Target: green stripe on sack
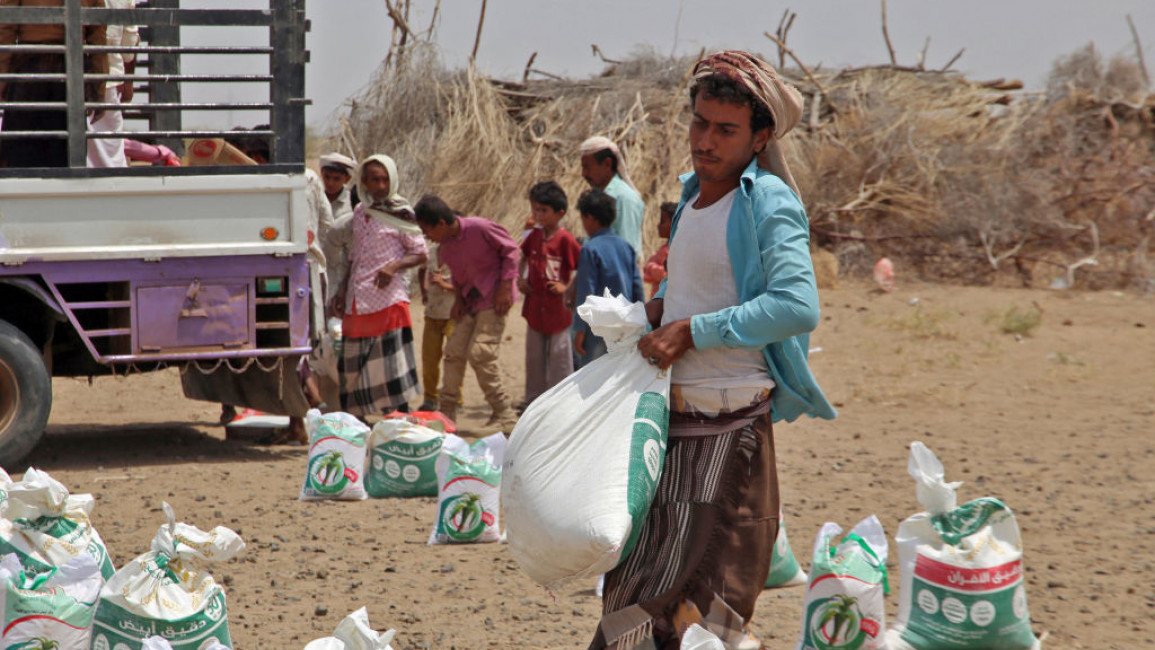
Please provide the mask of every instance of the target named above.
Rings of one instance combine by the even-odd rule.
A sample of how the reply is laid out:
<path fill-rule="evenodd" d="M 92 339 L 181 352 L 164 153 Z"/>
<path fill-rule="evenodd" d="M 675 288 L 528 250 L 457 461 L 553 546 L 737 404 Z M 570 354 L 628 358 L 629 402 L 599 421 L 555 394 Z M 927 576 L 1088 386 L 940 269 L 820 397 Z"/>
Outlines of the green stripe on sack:
<path fill-rule="evenodd" d="M 196 650 L 206 645 L 205 641 L 211 637 L 227 647 L 232 647 L 228 626 L 227 610 L 224 593 L 219 591 L 208 602 L 202 610 L 185 618 L 169 621 L 148 618 L 134 613 L 108 600 L 101 599 L 97 610 L 93 634 L 93 648 L 101 647 L 102 639 L 104 648 L 117 648 L 119 644 L 127 645 L 130 650 L 140 650 L 143 639 L 152 636 L 160 636 L 168 640 L 174 650 Z"/>
<path fill-rule="evenodd" d="M 631 530 L 619 559 L 619 563 L 627 557 L 633 549 L 639 537 L 655 493 L 664 463 L 668 432 L 669 412 L 667 400 L 663 395 L 647 391 L 639 397 L 632 426 L 627 491 L 627 507 L 631 520 Z"/>

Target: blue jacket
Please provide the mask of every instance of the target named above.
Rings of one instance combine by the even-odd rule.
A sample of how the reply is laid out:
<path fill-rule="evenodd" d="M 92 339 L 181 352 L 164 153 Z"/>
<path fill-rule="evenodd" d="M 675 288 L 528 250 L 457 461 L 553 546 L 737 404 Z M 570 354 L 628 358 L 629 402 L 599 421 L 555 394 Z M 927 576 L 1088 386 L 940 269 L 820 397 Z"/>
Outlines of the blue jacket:
<path fill-rule="evenodd" d="M 798 198 L 782 180 L 751 162 L 742 175 L 727 222 L 726 241 L 741 304 L 691 318 L 691 331 L 695 347 L 703 349 L 725 346 L 735 348 L 761 348 L 776 386 L 772 393 L 773 420 L 793 421 L 802 414 L 833 420 L 837 414 L 820 389 L 807 364 L 809 334 L 819 323 L 819 302 L 809 247 L 808 219 Z M 685 203 L 699 192 L 699 181 L 693 172 L 680 177 L 683 187 L 679 206 L 672 223 L 670 242 L 676 237 L 679 220 Z M 655 297 L 664 298 L 667 283 L 664 279 Z"/>

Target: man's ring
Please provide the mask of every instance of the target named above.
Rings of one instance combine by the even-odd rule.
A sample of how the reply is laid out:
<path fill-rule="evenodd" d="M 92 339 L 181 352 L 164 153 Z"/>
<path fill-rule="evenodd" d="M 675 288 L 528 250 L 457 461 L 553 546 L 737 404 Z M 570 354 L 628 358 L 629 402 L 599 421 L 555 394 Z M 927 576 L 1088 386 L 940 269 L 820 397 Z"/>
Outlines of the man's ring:
<path fill-rule="evenodd" d="M 659 359 L 655 357 L 650 357 L 648 362 L 652 365 L 659 365 Z"/>

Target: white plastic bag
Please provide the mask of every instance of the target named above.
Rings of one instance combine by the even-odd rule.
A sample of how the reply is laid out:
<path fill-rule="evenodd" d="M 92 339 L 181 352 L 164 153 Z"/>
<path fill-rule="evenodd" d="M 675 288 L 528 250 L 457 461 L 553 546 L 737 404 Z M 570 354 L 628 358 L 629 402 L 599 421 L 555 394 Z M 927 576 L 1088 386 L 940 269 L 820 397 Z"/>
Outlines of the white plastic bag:
<path fill-rule="evenodd" d="M 393 497 L 438 496 L 436 464 L 446 434 L 402 419 L 386 419 L 375 424 L 369 436 L 369 448 L 364 480 L 366 493 L 373 498 Z"/>
<path fill-rule="evenodd" d="M 1022 566 L 1022 539 L 1012 510 L 995 498 L 981 498 L 958 507 L 955 489 L 962 483 L 946 483 L 943 464 L 922 442 L 912 442 L 908 471 L 916 481 L 917 496 L 925 510 L 902 521 L 896 536 L 901 574 L 898 616 L 887 637 L 892 650 L 982 649 L 1023 650 L 1042 647 L 1031 630 Z"/>
<path fill-rule="evenodd" d="M 105 578 L 109 577 L 115 572 L 104 543 L 89 519 L 95 502 L 91 494 L 70 494 L 66 487 L 44 472 L 29 467 L 22 480 L 7 485 L 7 508 L 0 523 L 0 555 L 15 553 L 28 573 L 42 573 L 63 565 L 78 556 L 89 555 L 95 560 Z"/>
<path fill-rule="evenodd" d="M 367 609 L 363 607 L 345 617 L 337 626 L 333 636 L 315 640 L 306 645 L 304 650 L 392 650 L 390 644 L 397 631 L 391 629 L 385 632 L 376 632 L 369 624 Z"/>
<path fill-rule="evenodd" d="M 471 444 L 451 433 L 445 437 L 436 465 L 439 486 L 437 517 L 428 544 L 436 544 L 482 542 L 498 542 L 502 537 L 500 521 L 501 495 L 501 465 L 506 447 L 506 439 L 503 433 L 497 433 Z"/>
<path fill-rule="evenodd" d="M 161 526 L 152 540 L 150 551 L 137 557 L 115 574 L 102 589 L 93 634 L 92 650 L 120 649 L 139 650 L 147 637 L 160 636 L 169 641 L 175 650 L 200 650 L 215 642 L 231 647 L 225 592 L 207 572 L 195 565 L 201 562 L 215 563 L 229 561 L 244 548 L 244 541 L 233 531 L 220 525 L 207 532 L 190 525 L 176 522 L 173 510 L 167 503 L 162 503 L 167 523 Z"/>
<path fill-rule="evenodd" d="M 370 428 L 353 415 L 342 412 L 322 413 L 315 408 L 306 412 L 305 423 L 309 435 L 310 445 L 306 474 L 299 497 L 300 501 L 333 499 L 340 500 L 361 500 L 366 498 L 363 480 L 367 440 Z"/>
<path fill-rule="evenodd" d="M 815 540 L 808 585 L 804 599 L 804 612 L 797 650 L 832 650 L 838 648 L 854 648 L 875 649 L 886 647 L 885 627 L 885 593 L 887 589 L 886 565 L 888 546 L 883 528 L 876 516 L 872 515 L 857 523 L 841 541 L 837 540 L 843 529 L 836 523 L 828 522 L 821 529 Z"/>
<path fill-rule="evenodd" d="M 727 650 L 720 638 L 695 623 L 690 625 L 682 636 L 680 650 Z"/>
<path fill-rule="evenodd" d="M 94 559 L 86 554 L 78 555 L 63 565 L 39 574 L 29 574 L 24 571 L 19 558 L 14 554 L 7 554 L 0 562 L 0 610 L 3 614 L 0 648 L 45 648 L 49 647 L 85 649 L 89 647 L 94 615 L 104 579 Z"/>
<path fill-rule="evenodd" d="M 670 381 L 667 373 L 650 364 L 638 352 L 635 346 L 648 327 L 643 303 L 630 303 L 620 296 L 612 297 L 590 296 L 577 312 L 589 323 L 594 334 L 605 338 L 609 352 L 565 379 L 531 403 L 514 428 L 503 469 L 503 502 L 511 552 L 523 570 L 538 583 L 554 589 L 571 580 L 595 576 L 613 569 L 628 555 L 640 532 L 651 503 L 664 461 L 668 430 Z"/>

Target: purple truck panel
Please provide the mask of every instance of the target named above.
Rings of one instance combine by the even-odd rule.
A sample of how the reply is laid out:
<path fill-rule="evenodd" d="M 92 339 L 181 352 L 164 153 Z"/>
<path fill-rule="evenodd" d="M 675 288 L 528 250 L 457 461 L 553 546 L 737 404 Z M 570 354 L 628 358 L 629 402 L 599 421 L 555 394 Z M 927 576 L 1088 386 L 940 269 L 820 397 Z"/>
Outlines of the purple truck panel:
<path fill-rule="evenodd" d="M 305 254 L 282 257 L 267 255 L 246 255 L 165 259 L 156 261 L 132 260 L 106 260 L 55 262 L 28 262 L 15 266 L 0 266 L 0 279 L 22 287 L 30 281 L 43 281 L 58 309 L 65 313 L 95 359 L 103 363 L 250 357 L 309 353 L 308 334 L 310 301 L 309 272 Z M 128 299 L 67 301 L 62 285 L 122 282 L 128 286 Z M 117 327 L 85 330 L 79 311 L 128 309 L 129 321 Z M 95 345 L 94 339 L 131 333 L 130 351 L 103 352 Z M 282 295 L 258 296 L 257 278 L 285 278 Z M 275 315 L 258 321 L 258 302 L 269 307 Z M 264 343 L 259 333 L 266 332 Z"/>

